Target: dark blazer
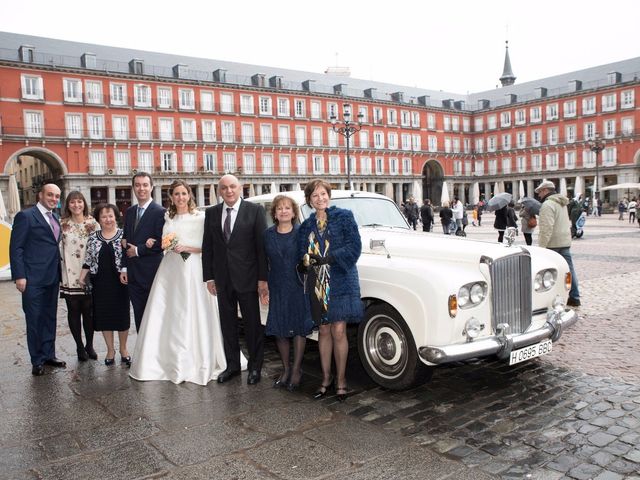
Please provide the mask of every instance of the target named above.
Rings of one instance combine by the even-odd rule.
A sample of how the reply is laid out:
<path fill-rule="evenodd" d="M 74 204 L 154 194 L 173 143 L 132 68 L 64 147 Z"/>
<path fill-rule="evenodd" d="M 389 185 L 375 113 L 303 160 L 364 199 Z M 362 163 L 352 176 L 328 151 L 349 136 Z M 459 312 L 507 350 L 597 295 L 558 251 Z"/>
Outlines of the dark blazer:
<path fill-rule="evenodd" d="M 129 207 L 125 213 L 124 232 L 123 238 L 137 247 L 138 257 L 129 258 L 124 255 L 122 267 L 127 267 L 128 282 L 138 284 L 150 288 L 160 263 L 163 257 L 161 243 L 165 209 L 152 200 L 145 211 L 136 229 L 134 229 L 137 212 L 137 205 Z M 157 240 L 152 248 L 147 248 L 145 243 L 148 238 L 153 238 Z"/>
<path fill-rule="evenodd" d="M 222 229 L 223 202 L 206 210 L 202 251 L 203 281 L 214 280 L 216 284 L 216 289 L 223 290 L 230 287 L 238 293 L 257 291 L 257 281 L 267 281 L 267 262 L 263 244 L 263 235 L 266 228 L 266 217 L 264 207 L 242 200 L 239 207 L 229 243 L 225 242 Z"/>
<path fill-rule="evenodd" d="M 61 235 L 56 239 L 50 226 L 36 206 L 20 212 L 15 216 L 11 234 L 10 247 L 10 259 L 12 280 L 25 278 L 29 286 L 46 286 L 57 285 L 60 281 L 60 262 L 59 243 Z M 59 219 L 54 212 L 54 219 L 60 224 Z"/>

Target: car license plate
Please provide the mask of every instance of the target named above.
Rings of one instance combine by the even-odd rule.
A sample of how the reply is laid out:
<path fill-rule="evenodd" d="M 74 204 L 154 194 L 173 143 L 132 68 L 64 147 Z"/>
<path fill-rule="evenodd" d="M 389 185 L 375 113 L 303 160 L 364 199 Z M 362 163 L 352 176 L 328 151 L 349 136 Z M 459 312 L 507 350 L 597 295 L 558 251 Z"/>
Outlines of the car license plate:
<path fill-rule="evenodd" d="M 534 358 L 550 353 L 552 350 L 552 340 L 547 340 L 537 344 L 526 347 L 521 349 L 512 351 L 510 356 L 509 365 L 513 365 Z"/>

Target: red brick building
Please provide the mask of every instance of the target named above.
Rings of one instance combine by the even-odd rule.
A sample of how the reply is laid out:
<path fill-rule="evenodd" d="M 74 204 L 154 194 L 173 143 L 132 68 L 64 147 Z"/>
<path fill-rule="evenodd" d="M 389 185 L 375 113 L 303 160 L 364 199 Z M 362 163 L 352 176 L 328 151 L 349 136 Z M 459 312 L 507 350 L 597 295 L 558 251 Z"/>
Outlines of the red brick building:
<path fill-rule="evenodd" d="M 0 190 L 6 195 L 9 174 L 15 173 L 22 189 L 32 189 L 46 180 L 55 180 L 65 192 L 78 188 L 94 203 L 109 200 L 124 209 L 132 202 L 130 179 L 133 171 L 149 171 L 156 181 L 156 200 L 174 178 L 185 178 L 193 185 L 199 205 L 209 204 L 210 187 L 224 172 L 234 172 L 241 178 L 247 195 L 301 187 L 310 179 L 321 175 L 337 187 L 347 187 L 345 138 L 334 132 L 329 118 L 335 114 L 340 122 L 345 106 L 354 120 L 361 113 L 363 128 L 350 139 L 351 176 L 356 188 L 385 194 L 400 202 L 412 194 L 418 199 L 429 198 L 439 205 L 443 186 L 469 202 L 478 192 L 488 194 L 496 190 L 530 194 L 543 178 L 550 179 L 569 194 L 589 192 L 597 172 L 601 186 L 640 180 L 640 144 L 637 132 L 640 115 L 635 100 L 640 88 L 640 57 L 516 85 L 507 51 L 501 89 L 465 95 L 399 86 L 329 74 L 320 74 L 126 49 L 0 32 Z M 597 161 L 589 143 L 597 134 L 607 142 Z M 605 200 L 616 200 L 616 192 L 603 192 Z"/>

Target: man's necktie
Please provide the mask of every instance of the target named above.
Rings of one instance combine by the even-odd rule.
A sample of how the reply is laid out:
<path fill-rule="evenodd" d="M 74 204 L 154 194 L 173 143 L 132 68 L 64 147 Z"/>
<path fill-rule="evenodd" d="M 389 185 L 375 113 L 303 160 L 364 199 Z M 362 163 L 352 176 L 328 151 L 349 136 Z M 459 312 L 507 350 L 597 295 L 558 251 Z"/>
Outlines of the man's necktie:
<path fill-rule="evenodd" d="M 226 212 L 227 210 L 227 215 L 224 222 L 223 232 L 225 240 L 228 244 L 230 238 L 231 232 L 231 213 L 234 209 L 227 207 Z"/>
<path fill-rule="evenodd" d="M 60 228 L 57 222 L 53 216 L 52 212 L 48 211 L 46 213 L 48 217 L 50 225 L 52 229 L 55 239 L 57 240 L 59 236 L 60 230 Z"/>
<path fill-rule="evenodd" d="M 144 208 L 139 206 L 137 208 L 137 212 L 136 219 L 134 225 L 134 230 L 136 229 L 141 218 L 144 212 Z"/>

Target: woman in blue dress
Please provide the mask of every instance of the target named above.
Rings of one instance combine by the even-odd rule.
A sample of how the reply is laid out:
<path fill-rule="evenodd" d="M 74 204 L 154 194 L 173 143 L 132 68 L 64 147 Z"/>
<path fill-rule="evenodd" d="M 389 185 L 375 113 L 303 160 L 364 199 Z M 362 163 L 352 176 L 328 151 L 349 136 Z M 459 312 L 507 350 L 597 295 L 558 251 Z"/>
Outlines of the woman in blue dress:
<path fill-rule="evenodd" d="M 290 392 L 298 388 L 302 375 L 301 368 L 307 335 L 312 331 L 313 325 L 304 295 L 303 287 L 298 278 L 296 267 L 298 262 L 297 249 L 297 233 L 300 225 L 295 225 L 299 216 L 299 208 L 293 199 L 284 195 L 278 195 L 273 200 L 270 213 L 275 224 L 264 232 L 264 243 L 269 268 L 268 277 L 269 293 L 268 298 L 269 310 L 266 327 L 266 335 L 276 336 L 276 343 L 283 365 L 283 372 L 274 382 L 274 387 L 287 387 Z M 290 339 L 293 339 L 293 364 L 290 366 Z"/>
<path fill-rule="evenodd" d="M 300 226 L 298 245 L 298 258 L 303 258 L 303 263 L 309 267 L 305 292 L 314 323 L 319 324 L 319 349 L 323 380 L 321 385 L 314 395 L 316 399 L 323 398 L 334 383 L 331 373 L 332 356 L 335 361 L 336 370 L 335 387 L 336 397 L 340 402 L 347 398 L 346 367 L 349 346 L 346 334 L 346 323 L 359 323 L 363 315 L 363 308 L 360 296 L 359 278 L 356 263 L 361 253 L 361 240 L 357 224 L 352 211 L 329 205 L 331 196 L 331 185 L 319 178 L 307 184 L 304 191 L 306 203 L 315 210 Z"/>

